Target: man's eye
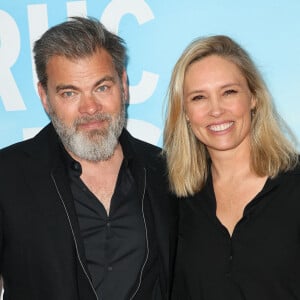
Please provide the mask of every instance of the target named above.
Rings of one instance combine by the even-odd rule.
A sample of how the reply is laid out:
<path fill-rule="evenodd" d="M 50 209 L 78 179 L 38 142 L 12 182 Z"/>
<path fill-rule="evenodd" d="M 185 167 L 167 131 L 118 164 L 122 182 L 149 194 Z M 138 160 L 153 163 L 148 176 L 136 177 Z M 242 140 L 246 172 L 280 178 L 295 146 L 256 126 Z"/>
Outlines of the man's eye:
<path fill-rule="evenodd" d="M 102 85 L 98 87 L 97 90 L 101 92 L 106 92 L 104 91 L 108 90 L 109 87 L 106 85 Z"/>
<path fill-rule="evenodd" d="M 66 91 L 62 93 L 62 96 L 65 98 L 73 97 L 75 94 L 73 91 Z"/>

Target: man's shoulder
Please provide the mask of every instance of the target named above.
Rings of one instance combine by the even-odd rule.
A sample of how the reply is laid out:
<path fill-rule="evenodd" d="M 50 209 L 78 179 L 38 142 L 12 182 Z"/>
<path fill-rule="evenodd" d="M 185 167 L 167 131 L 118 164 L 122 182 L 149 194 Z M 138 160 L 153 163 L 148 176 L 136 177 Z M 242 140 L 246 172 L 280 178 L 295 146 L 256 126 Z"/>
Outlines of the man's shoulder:
<path fill-rule="evenodd" d="M 50 136 L 53 135 L 51 126 L 47 125 L 35 136 L 26 140 L 15 143 L 1 149 L 0 152 L 0 156 L 1 160 L 10 158 L 14 158 L 21 157 L 25 155 L 39 153 L 43 152 L 45 149 L 49 148 L 49 145 L 51 142 Z"/>
<path fill-rule="evenodd" d="M 30 139 L 18 142 L 15 143 L 5 147 L 0 150 L 0 156 L 3 157 L 8 157 L 13 155 L 19 155 L 27 149 L 32 143 L 33 138 L 30 138 Z"/>
<path fill-rule="evenodd" d="M 162 150 L 159 146 L 151 144 L 145 141 L 136 138 L 132 138 L 134 139 L 134 142 L 138 150 L 142 151 L 149 154 L 150 155 L 154 154 L 154 155 L 163 153 L 162 152 Z"/>
<path fill-rule="evenodd" d="M 150 158 L 156 159 L 158 158 L 162 159 L 163 155 L 162 154 L 162 149 L 159 147 L 137 138 L 133 136 L 126 130 L 125 129 L 122 133 L 121 139 L 123 139 L 123 145 L 125 140 L 126 142 L 124 143 L 128 143 L 130 147 L 137 155 Z"/>

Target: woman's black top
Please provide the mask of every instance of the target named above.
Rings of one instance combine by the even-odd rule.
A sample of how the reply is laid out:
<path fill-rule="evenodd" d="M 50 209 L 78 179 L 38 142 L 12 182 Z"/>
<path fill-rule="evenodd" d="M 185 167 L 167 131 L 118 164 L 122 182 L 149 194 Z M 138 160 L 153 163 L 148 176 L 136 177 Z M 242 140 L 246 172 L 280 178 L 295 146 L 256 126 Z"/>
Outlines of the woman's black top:
<path fill-rule="evenodd" d="M 242 218 L 236 226 L 231 237 L 226 229 L 216 217 L 216 204 L 211 175 L 204 189 L 192 197 L 180 199 L 180 214 L 179 237 L 175 276 L 172 299 L 189 300 L 293 300 L 300 299 L 300 167 L 293 170 L 279 175 L 273 179 L 268 179 L 264 187 L 246 207 Z"/>

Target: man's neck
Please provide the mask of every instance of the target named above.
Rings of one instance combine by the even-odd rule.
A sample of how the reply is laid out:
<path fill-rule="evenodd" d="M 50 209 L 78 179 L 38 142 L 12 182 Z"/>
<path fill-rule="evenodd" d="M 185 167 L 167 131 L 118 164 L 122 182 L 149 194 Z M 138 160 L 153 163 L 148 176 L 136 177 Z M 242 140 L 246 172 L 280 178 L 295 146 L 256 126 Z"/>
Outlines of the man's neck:
<path fill-rule="evenodd" d="M 120 144 L 118 144 L 115 150 L 113 155 L 107 160 L 103 161 L 89 161 L 76 158 L 73 155 L 73 158 L 80 162 L 82 169 L 81 179 L 89 189 L 98 199 L 102 203 L 106 210 L 109 215 L 110 202 L 114 191 L 118 176 L 119 172 L 123 159 L 123 153 L 122 148 Z"/>

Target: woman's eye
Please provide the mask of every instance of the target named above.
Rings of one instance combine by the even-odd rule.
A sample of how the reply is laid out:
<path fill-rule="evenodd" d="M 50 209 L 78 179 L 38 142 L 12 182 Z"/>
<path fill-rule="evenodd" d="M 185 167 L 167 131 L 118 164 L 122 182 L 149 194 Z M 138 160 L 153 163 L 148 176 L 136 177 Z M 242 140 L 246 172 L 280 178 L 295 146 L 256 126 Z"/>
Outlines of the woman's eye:
<path fill-rule="evenodd" d="M 238 92 L 236 90 L 230 89 L 228 90 L 227 90 L 223 93 L 226 95 L 236 94 Z"/>
<path fill-rule="evenodd" d="M 192 100 L 193 101 L 201 100 L 205 98 L 203 95 L 197 95 L 193 97 Z"/>

